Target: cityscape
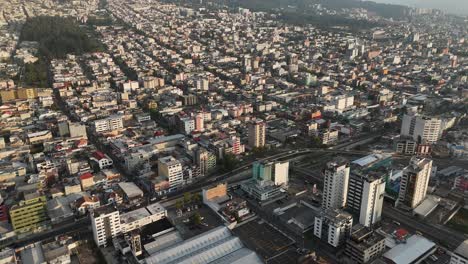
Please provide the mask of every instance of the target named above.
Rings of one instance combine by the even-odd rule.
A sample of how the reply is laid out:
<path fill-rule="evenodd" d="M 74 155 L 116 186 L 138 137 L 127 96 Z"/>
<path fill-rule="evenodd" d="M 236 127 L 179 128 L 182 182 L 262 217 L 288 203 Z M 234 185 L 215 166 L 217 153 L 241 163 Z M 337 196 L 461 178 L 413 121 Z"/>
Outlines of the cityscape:
<path fill-rule="evenodd" d="M 0 0 L 0 264 L 17 263 L 79 264 L 106 263 L 151 264 L 287 264 L 291 263 L 398 264 L 468 264 L 468 14 L 446 12 L 457 8 L 431 9 L 418 2 L 418 7 L 356 0 Z"/>

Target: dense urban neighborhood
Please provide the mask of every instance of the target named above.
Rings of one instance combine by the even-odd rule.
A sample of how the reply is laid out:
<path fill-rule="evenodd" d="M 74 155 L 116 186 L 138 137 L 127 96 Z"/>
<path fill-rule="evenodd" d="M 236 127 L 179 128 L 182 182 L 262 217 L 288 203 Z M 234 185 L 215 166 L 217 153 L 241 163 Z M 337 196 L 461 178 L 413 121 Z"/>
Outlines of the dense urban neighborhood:
<path fill-rule="evenodd" d="M 0 263 L 38 263 L 223 264 L 287 263 L 468 264 L 468 18 L 437 10 L 350 0 L 231 0 L 0 0 Z"/>

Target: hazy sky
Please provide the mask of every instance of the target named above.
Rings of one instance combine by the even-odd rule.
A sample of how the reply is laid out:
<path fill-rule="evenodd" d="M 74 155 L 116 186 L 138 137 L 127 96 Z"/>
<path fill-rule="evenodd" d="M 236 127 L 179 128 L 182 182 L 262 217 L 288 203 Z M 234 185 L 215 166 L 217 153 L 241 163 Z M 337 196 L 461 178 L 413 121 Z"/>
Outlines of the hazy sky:
<path fill-rule="evenodd" d="M 429 8 L 434 8 L 443 10 L 448 12 L 453 13 L 468 15 L 468 0 L 374 0 L 372 1 L 383 3 L 391 3 L 412 6 L 412 7 Z"/>

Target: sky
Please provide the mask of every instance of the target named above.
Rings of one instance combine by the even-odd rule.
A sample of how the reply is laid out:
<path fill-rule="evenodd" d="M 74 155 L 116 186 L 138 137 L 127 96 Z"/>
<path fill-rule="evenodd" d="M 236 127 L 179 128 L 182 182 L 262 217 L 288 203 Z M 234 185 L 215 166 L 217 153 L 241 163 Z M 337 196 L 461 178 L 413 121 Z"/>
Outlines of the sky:
<path fill-rule="evenodd" d="M 468 0 L 372 0 L 380 3 L 388 3 L 406 5 L 414 7 L 425 8 L 431 8 L 440 9 L 452 13 L 460 14 L 464 15 L 468 15 Z"/>

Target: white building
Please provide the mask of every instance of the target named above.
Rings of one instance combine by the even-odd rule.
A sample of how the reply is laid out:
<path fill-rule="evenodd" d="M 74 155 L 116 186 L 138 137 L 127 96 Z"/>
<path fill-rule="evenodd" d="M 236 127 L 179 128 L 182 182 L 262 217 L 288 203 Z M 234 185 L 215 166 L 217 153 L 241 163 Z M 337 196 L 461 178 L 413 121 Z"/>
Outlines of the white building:
<path fill-rule="evenodd" d="M 325 241 L 334 247 L 337 247 L 343 244 L 350 235 L 353 223 L 353 219 L 351 215 L 343 211 L 339 210 L 326 210 L 321 212 L 321 214 L 315 217 L 314 230 L 314 235 L 319 238 Z"/>
<path fill-rule="evenodd" d="M 439 139 L 441 132 L 441 124 L 442 122 L 440 118 L 431 118 L 418 115 L 408 115 L 408 114 L 403 117 L 401 129 L 401 135 L 411 137 L 419 143 L 435 143 Z"/>
<path fill-rule="evenodd" d="M 253 174 L 253 178 L 259 181 L 272 181 L 276 185 L 288 185 L 289 179 L 289 161 L 284 161 L 282 162 L 278 161 L 273 162 L 257 162 L 253 164 L 252 170 Z"/>
<path fill-rule="evenodd" d="M 398 199 L 398 204 L 404 204 L 404 205 L 414 209 L 425 199 L 432 169 L 432 160 L 426 158 L 420 159 L 422 158 L 413 157 L 410 162 L 410 165 L 405 168 L 401 179 L 399 196 Z"/>
<path fill-rule="evenodd" d="M 171 156 L 167 156 L 167 157 L 160 158 L 158 161 L 158 175 L 160 176 L 167 177 L 168 179 L 170 188 L 175 188 L 183 184 L 183 175 L 182 164 L 178 160 Z"/>
<path fill-rule="evenodd" d="M 467 264 L 468 262 L 468 240 L 466 240 L 460 244 L 455 250 L 452 254 L 450 262 L 450 264 Z"/>
<path fill-rule="evenodd" d="M 127 233 L 131 231 L 142 227 L 167 217 L 167 210 L 163 206 L 158 203 L 154 203 L 146 207 L 140 208 L 120 215 L 121 231 L 123 233 Z"/>
<path fill-rule="evenodd" d="M 346 160 L 342 159 L 335 160 L 337 161 L 328 162 L 326 167 L 324 171 L 324 185 L 322 203 L 322 209 L 340 209 L 345 207 L 347 199 L 348 185 L 349 181 L 350 169 L 349 165 Z"/>
<path fill-rule="evenodd" d="M 377 173 L 371 173 L 369 172 L 363 175 L 358 175 L 353 172 L 350 177 L 347 201 L 348 208 L 360 214 L 359 223 L 364 226 L 369 227 L 381 220 L 382 210 L 385 191 L 385 178 Z"/>
<path fill-rule="evenodd" d="M 109 239 L 113 238 L 121 233 L 121 228 L 119 211 L 113 207 L 108 205 L 95 209 L 90 215 L 92 228 L 93 232 L 93 236 L 97 246 L 106 246 Z"/>
<path fill-rule="evenodd" d="M 109 167 L 113 165 L 113 161 L 108 155 L 103 153 L 99 151 L 96 151 L 90 159 L 91 160 L 97 163 L 99 167 L 101 170 L 105 168 Z"/>
<path fill-rule="evenodd" d="M 188 135 L 189 134 L 193 131 L 195 130 L 195 120 L 189 117 L 185 117 L 180 119 L 180 128 L 181 132 Z"/>
<path fill-rule="evenodd" d="M 123 127 L 123 120 L 122 116 L 118 115 L 114 115 L 103 119 L 95 120 L 94 123 L 94 127 L 96 132 L 103 132 L 116 130 L 124 128 Z"/>

